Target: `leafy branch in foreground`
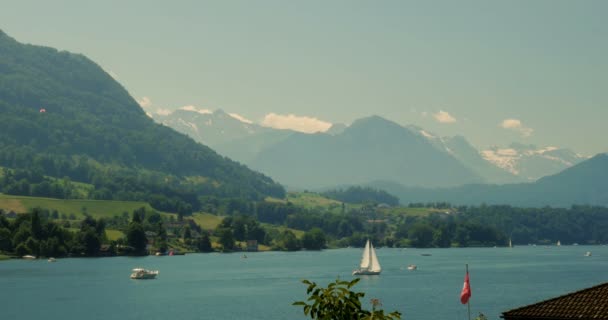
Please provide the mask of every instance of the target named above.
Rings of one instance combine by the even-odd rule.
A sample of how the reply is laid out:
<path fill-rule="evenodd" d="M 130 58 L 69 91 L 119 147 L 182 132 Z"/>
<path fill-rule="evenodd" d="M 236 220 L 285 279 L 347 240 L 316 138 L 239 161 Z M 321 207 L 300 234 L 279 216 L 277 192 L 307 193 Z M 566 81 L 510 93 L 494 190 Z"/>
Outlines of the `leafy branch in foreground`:
<path fill-rule="evenodd" d="M 378 319 L 379 320 L 386 320 L 401 319 L 401 314 L 397 311 L 385 315 L 382 309 L 377 310 L 376 308 L 381 305 L 380 300 L 376 299 L 371 299 L 372 307 L 372 311 L 362 309 L 360 298 L 364 297 L 366 293 L 360 292 L 356 292 L 349 290 L 361 279 L 357 278 L 349 282 L 337 280 L 329 284 L 326 288 L 318 287 L 316 283 L 305 280 L 301 281 L 308 286 L 307 291 L 308 298 L 307 302 L 303 301 L 296 301 L 292 305 L 302 306 L 305 315 L 310 316 L 311 319 L 330 320 L 349 320 L 353 319 L 366 320 Z"/>

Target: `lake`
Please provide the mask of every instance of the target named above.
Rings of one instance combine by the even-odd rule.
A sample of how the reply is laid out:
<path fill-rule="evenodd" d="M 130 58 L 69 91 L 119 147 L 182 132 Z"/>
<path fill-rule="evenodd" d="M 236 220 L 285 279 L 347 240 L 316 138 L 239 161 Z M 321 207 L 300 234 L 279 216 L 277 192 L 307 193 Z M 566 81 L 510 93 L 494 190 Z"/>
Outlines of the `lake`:
<path fill-rule="evenodd" d="M 308 279 L 324 285 L 338 278 L 349 280 L 360 259 L 362 249 L 337 249 L 321 251 L 247 253 L 246 260 L 239 254 L 194 254 L 182 256 L 117 257 L 113 258 L 60 259 L 56 262 L 15 260 L 0 262 L 0 314 L 3 319 L 60 319 L 65 320 L 100 319 L 181 319 L 305 319 L 301 307 L 291 306 L 292 302 L 305 299 L 305 286 L 299 281 Z M 458 301 L 465 274 L 465 263 L 469 264 L 472 295 L 470 302 L 473 319 L 481 311 L 491 319 L 499 319 L 500 312 L 608 281 L 608 246 L 517 246 L 513 248 L 387 249 L 378 249 L 377 254 L 383 269 L 381 276 L 364 276 L 353 290 L 366 292 L 363 305 L 370 309 L 369 298 L 379 298 L 386 311 L 401 311 L 405 319 L 467 319 L 467 308 Z M 161 270 L 157 280 L 129 280 L 131 268 L 140 267 Z M 407 264 L 416 264 L 419 270 L 407 271 Z M 593 257 L 584 257 L 585 251 L 592 251 Z"/>

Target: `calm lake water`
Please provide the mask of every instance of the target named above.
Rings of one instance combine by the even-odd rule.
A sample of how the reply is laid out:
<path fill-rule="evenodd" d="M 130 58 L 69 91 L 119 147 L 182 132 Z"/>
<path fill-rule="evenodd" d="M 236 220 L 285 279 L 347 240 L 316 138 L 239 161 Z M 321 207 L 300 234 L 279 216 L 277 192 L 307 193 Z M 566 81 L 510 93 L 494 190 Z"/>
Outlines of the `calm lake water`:
<path fill-rule="evenodd" d="M 305 287 L 299 280 L 308 279 L 324 285 L 337 278 L 352 279 L 351 272 L 359 262 L 361 249 L 338 249 L 319 252 L 279 252 L 247 253 L 248 259 L 241 258 L 241 254 L 196 254 L 171 257 L 60 259 L 55 263 L 17 260 L 0 262 L 0 314 L 3 319 L 60 319 L 65 320 L 100 319 L 181 319 L 305 319 L 301 308 L 290 305 L 293 301 L 305 299 Z M 463 284 L 465 263 L 469 264 L 472 293 L 471 308 L 473 318 L 481 310 L 491 319 L 499 319 L 500 312 L 608 281 L 608 246 L 521 246 L 512 248 L 416 249 L 378 249 L 377 253 L 383 268 L 382 275 L 363 277 L 354 290 L 366 292 L 365 305 L 369 307 L 369 298 L 379 298 L 387 311 L 399 310 L 406 319 L 467 319 L 466 305 L 460 305 L 459 296 Z M 130 269 L 138 266 L 161 271 L 157 280 L 129 280 Z M 407 271 L 407 264 L 418 264 L 418 271 Z M 592 251 L 593 257 L 584 257 L 585 251 Z"/>

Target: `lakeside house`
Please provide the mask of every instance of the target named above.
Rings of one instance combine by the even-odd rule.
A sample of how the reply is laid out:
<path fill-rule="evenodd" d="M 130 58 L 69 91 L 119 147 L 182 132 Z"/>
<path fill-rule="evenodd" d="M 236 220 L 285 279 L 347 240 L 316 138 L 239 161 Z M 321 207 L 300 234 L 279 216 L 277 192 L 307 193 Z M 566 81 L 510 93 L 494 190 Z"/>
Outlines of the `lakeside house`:
<path fill-rule="evenodd" d="M 503 312 L 501 317 L 506 320 L 564 320 L 585 319 L 608 320 L 608 283 L 604 283 L 596 286 L 584 289 L 540 302 Z"/>

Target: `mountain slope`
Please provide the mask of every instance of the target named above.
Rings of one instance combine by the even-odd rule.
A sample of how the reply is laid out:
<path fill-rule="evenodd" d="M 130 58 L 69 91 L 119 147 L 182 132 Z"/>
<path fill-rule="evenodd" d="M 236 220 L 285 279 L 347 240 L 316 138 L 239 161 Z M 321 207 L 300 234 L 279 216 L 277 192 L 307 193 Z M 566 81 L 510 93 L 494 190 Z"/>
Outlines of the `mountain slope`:
<path fill-rule="evenodd" d="M 65 168 L 94 159 L 97 172 L 119 168 L 127 170 L 147 170 L 174 177 L 171 181 L 185 185 L 201 194 L 256 197 L 268 195 L 283 196 L 284 190 L 269 178 L 217 154 L 212 150 L 165 126 L 156 124 L 148 117 L 124 88 L 93 62 L 84 56 L 39 46 L 21 44 L 0 31 L 0 142 L 0 165 L 16 168 L 39 168 L 49 175 L 66 175 L 74 179 L 91 181 L 90 174 L 81 175 Z M 199 178 L 184 180 L 188 176 Z"/>
<path fill-rule="evenodd" d="M 494 147 L 481 152 L 484 159 L 505 170 L 521 178 L 521 180 L 526 182 L 535 181 L 542 177 L 555 174 L 580 162 L 587 158 L 567 149 L 552 147 L 539 148 L 533 145 L 526 145 L 514 143 L 506 148 L 502 148 Z"/>
<path fill-rule="evenodd" d="M 445 201 L 457 205 L 504 204 L 519 206 L 555 206 L 568 207 L 575 204 L 582 205 L 593 205 L 608 206 L 608 154 L 598 154 L 592 158 L 582 162 L 557 174 L 543 178 L 533 183 L 527 183 L 500 185 L 468 185 L 452 188 L 429 189 L 408 187 L 391 182 L 383 181 L 373 183 L 372 186 L 380 188 L 398 196 L 402 203 L 419 202 L 441 202 Z"/>
<path fill-rule="evenodd" d="M 479 177 L 448 154 L 437 149 L 424 138 L 397 124 L 377 116 L 374 116 L 358 120 L 342 132 L 334 135 L 324 134 L 294 134 L 261 152 L 249 165 L 290 186 L 305 188 L 320 188 L 348 184 L 363 184 L 371 181 L 388 179 L 412 186 L 452 186 L 483 181 Z"/>
<path fill-rule="evenodd" d="M 196 141 L 209 146 L 221 154 L 242 163 L 248 163 L 259 153 L 266 148 L 281 141 L 294 132 L 290 130 L 283 130 L 264 127 L 254 123 L 248 123 L 233 117 L 229 114 L 220 109 L 212 112 L 179 109 L 165 115 L 159 114 L 151 114 L 154 120 L 189 136 Z"/>
<path fill-rule="evenodd" d="M 406 127 L 413 132 L 425 138 L 440 151 L 446 152 L 459 161 L 469 169 L 484 179 L 484 182 L 496 184 L 513 183 L 523 180 L 506 170 L 497 166 L 493 163 L 483 158 L 478 150 L 469 143 L 463 136 L 447 137 L 440 137 L 426 131 L 416 126 L 411 125 Z"/>

